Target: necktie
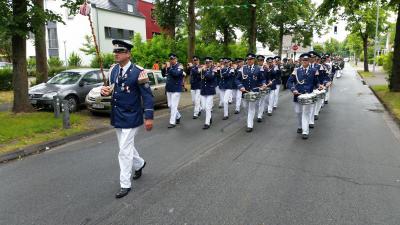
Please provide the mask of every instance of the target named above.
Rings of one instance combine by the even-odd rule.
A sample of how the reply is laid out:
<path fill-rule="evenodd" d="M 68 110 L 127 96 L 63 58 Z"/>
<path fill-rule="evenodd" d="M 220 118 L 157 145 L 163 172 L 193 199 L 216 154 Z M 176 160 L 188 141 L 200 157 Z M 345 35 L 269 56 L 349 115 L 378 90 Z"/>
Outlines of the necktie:
<path fill-rule="evenodd" d="M 116 83 L 118 83 L 119 79 L 122 79 L 123 68 L 120 68 L 120 71 L 118 76 L 116 80 Z"/>

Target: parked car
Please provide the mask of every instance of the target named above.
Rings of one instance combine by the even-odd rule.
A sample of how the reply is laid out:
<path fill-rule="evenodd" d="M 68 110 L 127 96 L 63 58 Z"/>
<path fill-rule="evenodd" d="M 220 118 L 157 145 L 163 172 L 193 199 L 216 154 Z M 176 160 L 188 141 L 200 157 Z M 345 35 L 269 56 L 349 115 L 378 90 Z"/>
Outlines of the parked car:
<path fill-rule="evenodd" d="M 84 104 L 86 95 L 95 87 L 100 87 L 103 83 L 101 72 L 100 73 L 100 69 L 80 68 L 82 69 L 74 69 L 63 71 L 53 77 L 45 83 L 42 83 L 29 88 L 29 99 L 32 105 L 37 108 L 42 108 L 53 109 L 53 97 L 58 96 L 62 100 L 68 100 L 69 106 L 71 112 L 79 110 L 79 105 Z"/>
<path fill-rule="evenodd" d="M 86 97 L 86 105 L 89 110 L 93 113 L 111 113 L 111 96 L 104 97 L 100 95 L 101 87 L 95 87 L 90 91 Z M 160 70 L 146 70 L 148 75 L 151 88 L 153 93 L 155 105 L 164 104 L 167 102 L 167 98 L 165 90 L 166 80 L 162 75 Z"/>
<path fill-rule="evenodd" d="M 12 63 L 4 62 L 0 62 L 0 69 L 12 68 Z"/>

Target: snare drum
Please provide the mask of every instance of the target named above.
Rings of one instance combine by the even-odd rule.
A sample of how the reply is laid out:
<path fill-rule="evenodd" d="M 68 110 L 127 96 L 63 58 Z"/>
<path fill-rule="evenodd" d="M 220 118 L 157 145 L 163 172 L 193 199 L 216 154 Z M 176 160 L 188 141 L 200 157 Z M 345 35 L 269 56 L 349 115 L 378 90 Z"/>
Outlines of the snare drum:
<path fill-rule="evenodd" d="M 270 88 L 266 88 L 265 90 L 260 90 L 260 93 L 261 97 L 264 96 L 268 95 L 270 92 Z"/>
<path fill-rule="evenodd" d="M 260 99 L 261 97 L 260 93 L 258 92 L 246 92 L 248 93 L 244 93 L 243 98 L 248 101 L 250 102 L 254 102 Z"/>
<path fill-rule="evenodd" d="M 302 105 L 308 105 L 313 104 L 315 103 L 317 99 L 317 95 L 314 93 L 309 93 L 307 94 L 302 94 L 298 96 L 298 103 Z"/>
<path fill-rule="evenodd" d="M 325 97 L 326 91 L 324 90 L 319 90 L 317 89 L 312 92 L 315 94 L 316 94 L 318 99 L 324 99 Z"/>

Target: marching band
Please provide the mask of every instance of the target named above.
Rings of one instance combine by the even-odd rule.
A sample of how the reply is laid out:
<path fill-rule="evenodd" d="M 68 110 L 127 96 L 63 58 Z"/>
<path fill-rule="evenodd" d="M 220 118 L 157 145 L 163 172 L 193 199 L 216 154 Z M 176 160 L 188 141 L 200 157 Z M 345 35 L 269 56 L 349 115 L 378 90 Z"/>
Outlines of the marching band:
<path fill-rule="evenodd" d="M 308 139 L 310 129 L 314 128 L 315 122 L 319 117 L 319 112 L 329 100 L 331 87 L 333 79 L 338 72 L 333 69 L 329 54 L 321 55 L 314 50 L 300 55 L 298 64 L 294 64 L 292 59 L 283 59 L 283 64 L 279 56 L 265 58 L 263 55 L 247 54 L 246 59 L 240 58 L 233 59 L 225 57 L 215 62 L 212 57 L 205 57 L 203 66 L 198 56 L 193 57 L 188 69 L 190 74 L 191 94 L 194 108 L 193 119 L 199 118 L 201 111 L 205 111 L 205 120 L 203 129 L 209 129 L 212 123 L 214 102 L 214 95 L 219 96 L 218 107 L 223 109 L 222 120 L 228 120 L 230 115 L 229 104 L 235 102 L 235 114 L 239 114 L 242 108 L 247 109 L 247 117 L 246 132 L 253 132 L 255 115 L 258 123 L 262 122 L 264 113 L 271 117 L 278 106 L 280 88 L 289 89 L 293 94 L 294 110 L 298 121 L 297 132 L 301 134 L 303 139 Z M 182 88 L 182 70 L 175 54 L 170 53 L 170 66 L 167 70 L 167 85 L 168 105 L 171 111 L 169 128 L 175 127 L 180 121 L 181 116 L 178 110 L 179 99 Z"/>

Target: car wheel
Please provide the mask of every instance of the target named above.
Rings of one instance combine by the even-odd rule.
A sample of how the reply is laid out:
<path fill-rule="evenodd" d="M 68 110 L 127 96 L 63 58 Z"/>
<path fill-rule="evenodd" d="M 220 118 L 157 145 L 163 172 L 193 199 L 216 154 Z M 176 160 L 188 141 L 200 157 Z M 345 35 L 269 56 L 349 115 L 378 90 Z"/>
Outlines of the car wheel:
<path fill-rule="evenodd" d="M 64 99 L 68 101 L 69 111 L 72 112 L 76 112 L 78 109 L 78 104 L 77 99 L 73 96 L 68 96 Z"/>

